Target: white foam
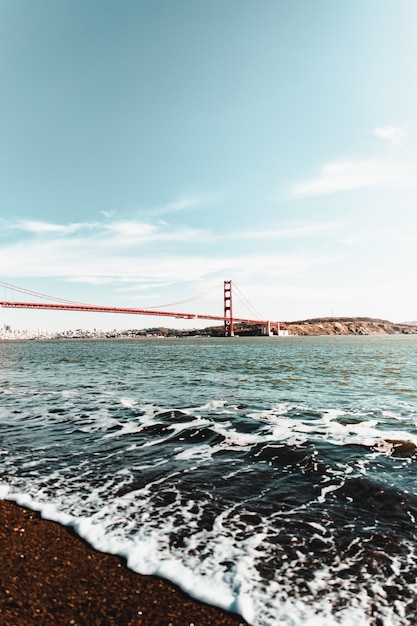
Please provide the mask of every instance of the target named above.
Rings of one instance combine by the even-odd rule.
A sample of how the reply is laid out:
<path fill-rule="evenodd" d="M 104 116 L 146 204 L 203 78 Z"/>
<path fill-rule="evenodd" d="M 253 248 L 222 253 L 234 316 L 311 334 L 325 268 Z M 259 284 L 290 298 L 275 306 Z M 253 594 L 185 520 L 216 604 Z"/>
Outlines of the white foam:
<path fill-rule="evenodd" d="M 336 561 L 329 568 L 317 563 L 313 578 L 309 580 L 310 594 L 304 597 L 298 593 L 298 574 L 309 563 L 300 550 L 292 561 L 290 554 L 282 554 L 282 562 L 273 573 L 278 579 L 269 582 L 262 580 L 257 567 L 265 555 L 263 545 L 267 540 L 264 526 L 239 523 L 239 515 L 232 508 L 215 517 L 211 529 L 199 524 L 206 504 L 191 496 L 188 502 L 175 487 L 176 471 L 156 472 L 144 487 L 134 487 L 135 476 L 143 470 L 168 465 L 168 458 L 156 453 L 150 463 L 149 451 L 142 463 L 138 443 L 126 444 L 124 450 L 135 451 L 130 465 L 115 472 L 117 479 L 110 471 L 98 485 L 82 491 L 88 468 L 73 475 L 71 467 L 61 474 L 52 472 L 39 485 L 31 476 L 30 493 L 20 493 L 18 488 L 0 484 L 0 496 L 41 512 L 42 516 L 71 527 L 96 549 L 125 557 L 130 568 L 141 573 L 159 575 L 171 580 L 194 597 L 239 613 L 254 626 L 369 626 L 369 610 L 373 601 L 367 589 L 359 589 L 352 577 L 337 577 L 337 573 L 350 566 Z M 141 447 L 155 446 L 189 428 L 209 427 L 226 438 L 214 446 L 205 443 L 176 447 L 172 459 L 188 462 L 187 473 L 200 468 L 219 450 L 246 451 L 256 445 L 282 442 L 293 445 L 324 440 L 329 445 L 358 444 L 372 449 L 373 453 L 355 463 L 355 472 L 366 472 L 367 463 L 378 454 L 392 454 L 392 440 L 417 442 L 416 435 L 396 429 L 382 429 L 378 419 L 368 420 L 366 414 L 337 408 L 315 412 L 309 416 L 303 415 L 310 407 L 290 403 L 277 405 L 273 410 L 252 411 L 246 416 L 258 422 L 260 427 L 257 432 L 243 433 L 234 428 L 232 419 L 216 421 L 215 416 L 231 414 L 224 401 L 211 401 L 199 408 L 182 410 L 194 417 L 188 422 L 170 422 L 170 433 L 149 440 Z M 150 404 L 141 407 L 145 414 L 125 420 L 114 419 L 104 410 L 96 411 L 84 421 L 85 428 L 99 433 L 99 437 L 118 437 L 141 431 L 149 425 L 162 423 L 157 413 L 162 409 Z M 379 613 L 385 626 L 409 626 L 403 619 L 404 609 L 400 602 L 389 608 L 380 583 L 369 576 L 367 584 L 380 604 Z M 341 488 L 345 482 L 339 478 L 354 471 L 352 467 L 337 466 L 319 479 L 321 491 L 315 502 L 323 503 L 331 492 Z M 330 546 L 334 540 L 331 527 L 315 521 L 306 521 L 315 532 L 310 537 Z M 268 521 L 276 521 L 281 516 L 284 529 L 286 520 L 291 514 L 294 519 L 306 504 L 288 511 L 271 513 Z M 173 499 L 155 509 L 152 498 L 163 493 L 167 484 Z M 231 463 L 229 472 L 225 471 L 224 480 L 251 470 L 249 466 L 241 469 Z M 392 561 L 393 579 L 405 565 L 398 559 Z M 183 540 L 181 549 L 171 545 L 171 537 L 179 532 Z M 122 398 L 119 403 L 127 409 L 137 405 L 134 398 Z M 130 484 L 133 489 L 119 496 L 114 494 Z M 16 484 L 22 488 L 23 479 L 16 477 Z M 410 570 L 416 565 L 410 555 Z M 345 601 L 346 608 L 334 609 Z M 106 432 L 116 425 L 118 430 Z M 360 420 L 357 424 L 350 417 Z"/>
<path fill-rule="evenodd" d="M 317 502 L 322 503 L 323 503 L 327 494 L 337 490 L 341 488 L 344 484 L 344 480 L 342 483 L 329 485 L 321 488 L 321 493 L 319 497 L 317 498 Z"/>
<path fill-rule="evenodd" d="M 221 449 L 221 446 L 212 446 L 208 444 L 203 444 L 199 446 L 194 446 L 181 451 L 176 454 L 175 457 L 178 460 L 184 460 L 188 461 L 193 460 L 195 461 L 198 460 L 201 462 L 207 461 L 212 458 L 213 454 L 217 451 Z"/>
<path fill-rule="evenodd" d="M 62 397 L 66 399 L 74 397 L 78 395 L 78 393 L 76 390 L 70 389 L 66 389 L 68 390 L 63 390 L 61 393 Z"/>
<path fill-rule="evenodd" d="M 297 572 L 304 567 L 304 560 L 309 557 L 298 552 L 296 561 L 285 560 L 279 579 L 265 583 L 260 577 L 256 567 L 260 549 L 267 536 L 262 532 L 254 532 L 241 541 L 236 541 L 236 530 L 230 524 L 230 512 L 224 512 L 215 519 L 212 530 L 189 532 L 183 549 L 178 554 L 169 547 L 168 537 L 176 528 L 175 511 L 169 516 L 153 520 L 149 513 L 149 487 L 102 505 L 95 513 L 88 516 L 67 514 L 52 502 L 41 502 L 30 495 L 12 491 L 8 485 L 0 485 L 0 498 L 13 500 L 19 504 L 40 512 L 43 518 L 53 520 L 72 528 L 97 550 L 125 557 L 130 568 L 140 573 L 161 576 L 172 581 L 190 595 L 200 600 L 240 614 L 246 621 L 254 626 L 369 626 L 368 614 L 370 603 L 379 600 L 379 614 L 385 625 L 404 626 L 404 610 L 401 603 L 390 608 L 379 581 L 370 579 L 373 597 L 364 589 L 351 588 L 351 580 L 337 577 L 337 573 L 350 565 L 339 561 L 332 568 L 323 565 L 316 570 L 312 579 L 308 581 L 311 595 L 305 598 L 297 593 Z M 312 536 L 329 544 L 333 540 L 328 527 L 310 520 L 309 525 L 318 532 Z M 183 513 L 184 523 L 188 524 L 191 518 L 191 509 L 199 504 L 191 500 L 187 506 L 177 502 Z M 393 578 L 403 566 L 398 557 L 392 560 Z M 346 600 L 346 606 L 336 611 L 332 608 L 342 600 Z M 234 564 L 230 570 L 221 564 L 226 561 Z M 130 512 L 135 512 L 135 518 L 129 523 Z M 327 492 L 341 485 L 329 485 Z"/>
<path fill-rule="evenodd" d="M 200 406 L 196 407 L 196 411 L 200 412 L 204 412 L 221 409 L 225 407 L 227 401 L 223 400 L 212 400 Z"/>
<path fill-rule="evenodd" d="M 260 421 L 270 423 L 270 432 L 263 431 L 253 436 L 266 441 L 269 437 L 274 440 L 294 445 L 299 445 L 307 441 L 307 434 L 310 441 L 319 440 L 324 440 L 328 443 L 336 445 L 360 445 L 370 448 L 381 454 L 391 454 L 394 448 L 387 440 L 407 441 L 417 446 L 417 435 L 403 430 L 393 430 L 381 429 L 378 419 L 369 419 L 365 413 L 354 412 L 350 414 L 340 409 L 332 409 L 324 410 L 321 417 L 317 417 L 313 422 L 302 417 L 301 407 L 290 404 L 286 405 L 282 404 L 269 411 L 252 412 L 247 416 Z M 354 417 L 354 421 L 349 420 L 345 423 L 338 421 L 341 417 Z M 301 416 L 297 417 L 291 413 L 295 410 L 300 410 Z M 309 407 L 304 407 L 304 411 L 308 411 Z"/>
<path fill-rule="evenodd" d="M 132 408 L 137 405 L 137 402 L 135 398 L 123 397 L 120 400 L 120 404 L 125 407 L 128 408 Z"/>
<path fill-rule="evenodd" d="M 9 499 L 10 488 L 9 485 L 0 483 L 0 499 L 5 499 L 3 500 Z"/>

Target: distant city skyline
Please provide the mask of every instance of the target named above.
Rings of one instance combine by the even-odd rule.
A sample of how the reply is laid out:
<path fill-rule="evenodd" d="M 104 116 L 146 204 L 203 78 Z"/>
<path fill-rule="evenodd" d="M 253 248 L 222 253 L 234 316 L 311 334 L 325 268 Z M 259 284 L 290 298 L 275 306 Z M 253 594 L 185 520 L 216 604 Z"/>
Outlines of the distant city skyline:
<path fill-rule="evenodd" d="M 64 2 L 0 0 L 0 78 L 2 83 L 0 165 L 0 280 L 50 295 L 98 305 L 145 308 L 189 298 L 231 278 L 265 319 L 290 321 L 323 316 L 368 316 L 399 322 L 417 319 L 417 296 L 414 277 L 417 258 L 417 2 L 413 0 L 316 0 L 230 0 L 226 2 L 97 0 Z M 8 310 L 0 309 L 0 326 L 58 331 L 71 328 L 143 328 L 161 325 L 156 318 Z M 222 312 L 221 292 L 207 303 L 211 313 Z M 164 326 L 183 328 L 193 324 L 172 318 Z"/>

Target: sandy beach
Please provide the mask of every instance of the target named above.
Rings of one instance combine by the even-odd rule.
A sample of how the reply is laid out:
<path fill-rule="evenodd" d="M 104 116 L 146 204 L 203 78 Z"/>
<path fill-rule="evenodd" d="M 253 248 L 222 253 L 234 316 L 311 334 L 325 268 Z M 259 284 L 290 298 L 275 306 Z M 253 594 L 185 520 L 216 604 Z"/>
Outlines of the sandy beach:
<path fill-rule="evenodd" d="M 151 576 L 143 576 L 128 570 L 120 559 L 114 556 L 97 552 L 65 528 L 55 523 L 41 519 L 37 513 L 9 502 L 0 500 L 0 626 L 27 626 L 34 624 L 49 626 L 70 625 L 91 626 L 242 626 L 246 623 L 241 618 L 194 601 L 168 582 Z"/>

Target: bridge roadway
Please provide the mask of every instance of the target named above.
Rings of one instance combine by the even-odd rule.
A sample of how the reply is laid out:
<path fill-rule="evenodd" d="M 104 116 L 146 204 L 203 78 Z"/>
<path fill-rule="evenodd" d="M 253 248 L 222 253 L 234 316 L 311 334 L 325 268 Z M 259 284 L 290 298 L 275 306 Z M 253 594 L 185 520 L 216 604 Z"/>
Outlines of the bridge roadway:
<path fill-rule="evenodd" d="M 143 315 L 192 319 L 207 320 L 223 322 L 231 318 L 220 316 L 202 314 L 182 313 L 178 312 L 160 311 L 145 309 L 100 306 L 94 305 L 49 303 L 0 301 L 0 307 L 5 308 L 11 308 L 49 310 L 82 311 L 87 312 Z M 267 321 L 254 320 L 243 318 L 233 318 L 233 323 L 242 323 L 268 325 Z"/>

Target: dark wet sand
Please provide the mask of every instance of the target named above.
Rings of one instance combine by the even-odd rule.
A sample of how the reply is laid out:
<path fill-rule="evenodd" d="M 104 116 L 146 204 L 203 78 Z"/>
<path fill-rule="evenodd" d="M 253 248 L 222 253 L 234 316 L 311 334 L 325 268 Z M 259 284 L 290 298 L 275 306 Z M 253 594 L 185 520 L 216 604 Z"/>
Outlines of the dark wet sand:
<path fill-rule="evenodd" d="M 9 502 L 0 500 L 0 626 L 29 626 L 33 624 L 48 626 L 72 625 L 90 626 L 236 626 L 246 623 L 239 617 L 194 601 L 168 582 L 151 576 L 142 576 L 127 569 L 122 561 L 117 557 L 97 552 L 65 528 L 53 522 L 42 520 L 38 514 Z"/>

